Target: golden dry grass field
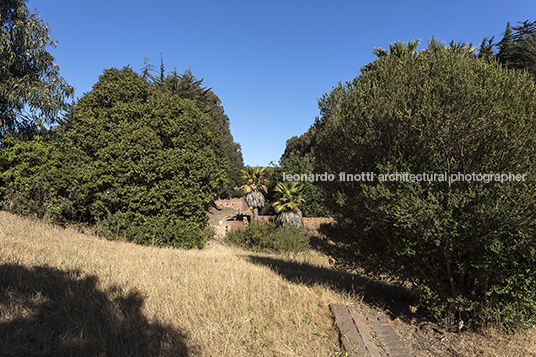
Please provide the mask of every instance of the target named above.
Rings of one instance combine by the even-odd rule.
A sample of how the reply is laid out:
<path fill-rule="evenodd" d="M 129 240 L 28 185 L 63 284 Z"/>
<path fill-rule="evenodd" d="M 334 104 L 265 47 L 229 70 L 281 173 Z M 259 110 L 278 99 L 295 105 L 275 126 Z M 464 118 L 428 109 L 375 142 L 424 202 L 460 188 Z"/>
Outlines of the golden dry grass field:
<path fill-rule="evenodd" d="M 265 265 L 252 263 L 250 254 L 212 242 L 204 250 L 186 250 L 146 247 L 123 242 L 104 240 L 69 229 L 63 229 L 0 212 L 0 284 L 4 291 L 0 291 L 0 348 L 2 355 L 37 355 L 46 352 L 56 355 L 156 356 L 160 355 L 245 356 L 332 356 L 339 351 L 338 336 L 328 306 L 329 302 L 349 302 L 349 297 L 333 291 L 321 284 L 310 286 L 290 282 Z M 310 255 L 301 258 L 307 260 L 322 257 Z"/>
<path fill-rule="evenodd" d="M 352 304 L 361 312 L 381 311 L 393 317 L 393 310 L 402 311 L 408 302 L 399 296 L 391 303 L 386 299 L 374 300 L 374 294 L 384 294 L 389 288 L 377 283 L 369 283 L 365 289 L 355 289 L 365 280 L 332 270 L 327 257 L 314 251 L 300 255 L 284 255 L 256 254 L 211 241 L 203 250 L 188 250 L 148 247 L 117 241 L 107 241 L 92 235 L 41 223 L 0 211 L 0 356 L 330 356 L 342 356 L 338 336 L 328 304 L 333 302 Z M 401 315 L 393 321 L 396 328 L 416 356 L 536 356 L 535 331 L 513 337 L 491 332 L 485 336 L 472 333 L 456 334 L 434 332 L 433 326 Z"/>

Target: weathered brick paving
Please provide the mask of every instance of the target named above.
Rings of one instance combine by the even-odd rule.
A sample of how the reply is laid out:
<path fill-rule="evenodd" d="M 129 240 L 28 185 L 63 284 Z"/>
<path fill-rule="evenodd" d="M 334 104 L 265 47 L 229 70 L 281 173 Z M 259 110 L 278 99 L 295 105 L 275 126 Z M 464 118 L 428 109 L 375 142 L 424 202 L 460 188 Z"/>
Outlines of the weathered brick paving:
<path fill-rule="evenodd" d="M 349 357 L 365 356 L 376 357 L 413 357 L 412 353 L 408 350 L 403 341 L 393 329 L 388 319 L 385 315 L 381 314 L 371 317 L 364 316 L 350 307 L 340 304 L 330 304 L 330 308 L 335 318 L 336 324 L 340 332 L 341 343 Z"/>

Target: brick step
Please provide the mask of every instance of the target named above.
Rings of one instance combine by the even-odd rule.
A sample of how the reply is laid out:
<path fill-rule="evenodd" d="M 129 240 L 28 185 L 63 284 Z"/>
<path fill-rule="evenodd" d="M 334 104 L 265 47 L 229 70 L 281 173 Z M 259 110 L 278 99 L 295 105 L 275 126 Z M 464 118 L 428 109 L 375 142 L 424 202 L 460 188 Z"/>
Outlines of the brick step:
<path fill-rule="evenodd" d="M 349 357 L 365 356 L 376 357 L 412 357 L 413 355 L 407 348 L 402 340 L 392 327 L 387 316 L 382 314 L 372 317 L 368 317 L 359 313 L 352 308 L 342 304 L 336 304 L 332 303 L 329 306 L 335 318 L 335 321 L 340 333 L 340 339 L 343 346 Z"/>

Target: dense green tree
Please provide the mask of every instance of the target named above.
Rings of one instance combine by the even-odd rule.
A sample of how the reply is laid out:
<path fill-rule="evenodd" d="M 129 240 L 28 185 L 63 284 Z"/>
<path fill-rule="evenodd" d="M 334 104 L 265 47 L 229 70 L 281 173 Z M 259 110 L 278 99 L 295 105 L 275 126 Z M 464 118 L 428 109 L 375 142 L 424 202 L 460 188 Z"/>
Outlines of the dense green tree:
<path fill-rule="evenodd" d="M 304 217 L 323 217 L 329 214 L 323 202 L 321 192 L 315 181 L 304 180 L 302 182 L 302 187 L 301 191 L 306 203 L 301 206 L 301 211 Z M 281 170 L 285 173 L 286 177 L 296 174 L 300 175 L 305 174 L 305 175 L 317 173 L 315 166 L 315 156 L 310 152 L 300 156 L 292 156 L 281 161 Z M 282 181 L 282 177 L 278 179 Z"/>
<path fill-rule="evenodd" d="M 534 45 L 536 44 L 536 21 L 532 22 L 527 20 L 519 24 L 519 26 L 513 27 L 514 33 L 513 31 L 512 39 L 515 44 L 515 52 L 513 58 L 501 58 L 508 62 L 512 62 L 512 68 L 529 71 L 536 79 L 536 49 Z M 498 60 L 501 60 L 500 55 Z"/>
<path fill-rule="evenodd" d="M 39 218 L 48 218 L 57 222 L 62 220 L 63 211 L 70 211 L 67 200 L 61 200 L 60 196 L 56 194 L 60 189 L 60 185 L 57 185 L 58 180 L 54 180 L 54 176 L 59 173 L 62 157 L 52 144 L 50 136 L 44 137 L 36 135 L 30 140 L 18 140 L 11 136 L 7 136 L 4 140 L 5 146 L 0 152 L 0 207 L 7 210 L 18 214 L 35 216 Z"/>
<path fill-rule="evenodd" d="M 170 94 L 175 94 L 184 99 L 194 100 L 201 112 L 208 115 L 211 119 L 214 131 L 219 133 L 220 142 L 214 144 L 220 146 L 223 153 L 229 162 L 231 170 L 241 170 L 243 167 L 243 161 L 240 143 L 235 143 L 230 130 L 230 122 L 228 117 L 225 113 L 219 97 L 213 92 L 211 88 L 203 87 L 203 79 L 197 79 L 192 73 L 190 69 L 186 70 L 182 75 L 175 70 L 165 76 L 165 66 L 162 58 L 158 76 L 151 74 L 155 71 L 154 66 L 150 65 L 146 59 L 144 68 L 142 70 L 142 77 L 146 79 L 155 85 L 158 96 Z"/>
<path fill-rule="evenodd" d="M 227 161 L 214 153 L 212 145 L 217 133 L 213 133 L 209 117 L 201 113 L 193 101 L 170 94 L 157 97 L 153 95 L 154 87 L 131 69 L 127 68 L 105 70 L 96 85 L 77 102 L 61 129 L 60 133 L 72 145 L 71 150 L 80 153 L 77 181 L 82 187 L 90 206 L 91 218 L 102 227 L 101 234 L 123 236 L 141 243 L 164 244 L 189 247 L 202 245 L 202 232 L 207 220 L 206 213 L 209 204 L 221 188 L 228 168 Z"/>
<path fill-rule="evenodd" d="M 0 6 L 0 140 L 8 133 L 13 135 L 18 133 L 22 134 L 34 131 L 42 124 L 48 124 L 56 122 L 57 115 L 65 106 L 65 100 L 73 94 L 74 90 L 59 73 L 59 66 L 54 63 L 54 58 L 46 49 L 50 46 L 55 47 L 57 42 L 49 38 L 50 31 L 46 22 L 41 19 L 38 13 L 31 13 L 28 9 L 24 0 L 3 0 Z M 29 113 L 25 111 L 25 107 L 29 109 Z"/>
<path fill-rule="evenodd" d="M 481 44 L 480 55 L 489 58 L 495 58 L 509 69 L 520 70 L 526 70 L 532 74 L 536 79 L 536 21 L 532 22 L 527 20 L 523 22 L 518 22 L 519 26 L 513 26 L 508 22 L 505 30 L 502 35 L 502 39 L 497 44 L 492 44 L 492 39 L 485 38 Z M 491 49 L 496 46 L 498 50 L 496 54 Z"/>
<path fill-rule="evenodd" d="M 282 163 L 291 158 L 297 158 L 305 156 L 307 154 L 312 153 L 313 147 L 313 143 L 312 141 L 314 128 L 311 126 L 308 131 L 300 136 L 294 136 L 287 140 L 285 150 L 283 154 L 280 159 Z"/>
<path fill-rule="evenodd" d="M 318 172 L 347 173 L 358 176 L 352 179 L 319 182 L 323 194 L 337 221 L 346 226 L 354 238 L 350 247 L 352 262 L 375 274 L 386 273 L 415 284 L 422 291 L 422 305 L 437 317 L 456 326 L 460 323 L 494 321 L 508 328 L 515 328 L 536 321 L 536 186 L 533 179 L 536 174 L 536 90 L 534 82 L 527 73 L 506 70 L 497 62 L 480 60 L 467 45 L 441 46 L 434 44 L 416 54 L 409 53 L 398 56 L 380 56 L 373 66 L 351 81 L 337 86 L 319 100 L 321 116 L 315 124 L 315 160 Z M 497 174 L 526 175 L 524 181 L 497 182 Z M 396 173 L 436 175 L 434 179 L 395 177 Z M 374 180 L 369 181 L 362 173 L 373 173 Z M 473 178 L 473 174 L 494 174 Z"/>
<path fill-rule="evenodd" d="M 315 173 L 315 168 L 314 145 L 313 139 L 314 135 L 314 128 L 312 125 L 307 132 L 298 137 L 294 136 L 287 141 L 285 150 L 280 160 L 280 166 L 281 170 L 285 175 L 304 174 L 308 174 Z M 303 181 L 301 191 L 305 200 L 306 204 L 302 205 L 301 210 L 304 217 L 319 217 L 326 216 L 327 212 L 322 201 L 321 194 L 314 181 Z M 282 174 L 281 177 L 277 177 L 275 182 L 282 180 Z"/>
<path fill-rule="evenodd" d="M 224 199 L 237 198 L 244 197 L 245 193 L 240 187 L 242 187 L 244 183 L 243 175 L 241 170 L 237 169 L 233 169 L 228 172 L 227 179 L 227 183 L 218 194 L 218 198 Z"/>

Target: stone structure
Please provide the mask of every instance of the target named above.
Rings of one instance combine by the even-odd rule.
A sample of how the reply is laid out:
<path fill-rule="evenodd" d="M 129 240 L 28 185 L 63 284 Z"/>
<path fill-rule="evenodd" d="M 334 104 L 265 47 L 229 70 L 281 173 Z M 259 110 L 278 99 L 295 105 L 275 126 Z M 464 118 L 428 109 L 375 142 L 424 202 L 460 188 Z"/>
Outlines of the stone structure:
<path fill-rule="evenodd" d="M 214 224 L 212 225 L 216 232 L 216 237 L 221 239 L 226 235 L 228 231 L 235 229 L 239 227 L 246 227 L 248 223 L 247 218 L 242 221 L 221 221 L 216 225 Z M 318 229 L 321 224 L 327 224 L 334 223 L 334 220 L 332 218 L 320 217 L 303 217 L 303 229 Z M 259 220 L 267 222 L 273 222 L 274 216 L 259 216 Z"/>
<path fill-rule="evenodd" d="M 249 209 L 248 208 L 248 207 L 244 197 L 241 198 L 223 199 L 216 200 L 215 203 L 216 205 L 228 208 L 243 212 Z"/>

